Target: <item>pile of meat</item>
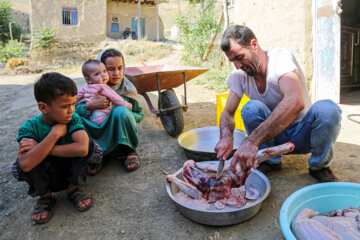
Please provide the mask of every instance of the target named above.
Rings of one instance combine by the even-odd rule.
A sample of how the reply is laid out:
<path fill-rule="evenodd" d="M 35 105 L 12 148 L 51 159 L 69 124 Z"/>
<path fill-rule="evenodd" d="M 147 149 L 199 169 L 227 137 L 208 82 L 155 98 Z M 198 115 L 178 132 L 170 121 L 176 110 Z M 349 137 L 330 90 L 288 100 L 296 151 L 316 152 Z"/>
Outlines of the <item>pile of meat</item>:
<path fill-rule="evenodd" d="M 254 200 L 258 198 L 259 192 L 253 188 L 247 185 L 244 185 L 245 179 L 245 175 L 239 168 L 235 173 L 228 167 L 229 163 L 227 163 L 222 174 L 219 179 L 216 179 L 215 175 L 209 176 L 206 172 L 216 172 L 217 168 L 217 164 L 208 164 L 204 163 L 198 164 L 191 160 L 189 160 L 184 163 L 182 175 L 185 180 L 185 182 L 172 175 L 166 175 L 167 181 L 174 183 L 180 190 L 179 192 L 175 194 L 175 198 L 181 203 L 192 208 L 203 210 L 209 210 L 211 207 L 209 203 L 214 203 L 215 208 L 222 209 L 226 207 L 227 205 L 232 207 L 239 208 L 246 204 L 246 199 Z"/>
<path fill-rule="evenodd" d="M 246 204 L 247 200 L 256 200 L 259 196 L 259 192 L 255 189 L 245 184 L 246 179 L 250 172 L 246 169 L 242 169 L 238 163 L 235 172 L 231 171 L 230 164 L 231 160 L 225 161 L 224 169 L 220 177 L 216 179 L 215 174 L 210 175 L 208 172 L 217 172 L 218 164 L 213 164 L 204 162 L 196 163 L 192 160 L 189 160 L 184 163 L 182 173 L 185 182 L 172 175 L 167 175 L 166 178 L 168 182 L 172 182 L 181 190 L 173 196 L 181 203 L 189 207 L 202 210 L 209 210 L 211 207 L 209 203 L 214 203 L 214 207 L 217 209 L 222 209 L 228 206 L 236 208 L 240 208 Z M 294 145 L 289 142 L 287 143 L 258 151 L 254 163 L 254 168 L 264 161 L 272 157 L 290 152 L 294 149 Z"/>
<path fill-rule="evenodd" d="M 298 240 L 337 240 L 341 239 L 346 240 L 360 240 L 360 207 L 349 207 L 344 209 L 338 210 L 334 210 L 328 213 L 320 213 L 312 210 L 308 208 L 303 209 L 297 216 L 292 225 L 292 230 L 294 234 Z"/>

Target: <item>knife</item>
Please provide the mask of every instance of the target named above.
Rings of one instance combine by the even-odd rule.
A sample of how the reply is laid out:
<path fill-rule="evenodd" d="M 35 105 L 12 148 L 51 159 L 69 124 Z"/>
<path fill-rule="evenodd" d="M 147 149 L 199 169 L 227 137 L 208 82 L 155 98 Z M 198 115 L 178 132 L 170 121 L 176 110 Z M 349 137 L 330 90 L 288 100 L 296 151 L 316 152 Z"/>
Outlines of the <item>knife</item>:
<path fill-rule="evenodd" d="M 225 161 L 223 159 L 219 159 L 218 167 L 216 177 L 217 180 L 221 175 L 223 171 L 224 167 L 224 165 Z"/>

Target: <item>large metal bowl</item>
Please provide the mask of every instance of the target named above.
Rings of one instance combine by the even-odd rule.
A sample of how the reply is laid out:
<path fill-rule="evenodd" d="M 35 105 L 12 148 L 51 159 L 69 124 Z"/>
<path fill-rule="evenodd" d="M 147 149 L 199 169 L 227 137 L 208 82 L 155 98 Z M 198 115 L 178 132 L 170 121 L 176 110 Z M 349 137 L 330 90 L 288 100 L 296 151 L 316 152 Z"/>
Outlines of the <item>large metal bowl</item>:
<path fill-rule="evenodd" d="M 178 142 L 181 147 L 184 151 L 187 157 L 196 161 L 209 161 L 217 159 L 214 149 L 216 145 L 220 138 L 220 130 L 218 126 L 209 126 L 195 129 L 182 133 L 178 138 Z M 234 135 L 233 154 L 237 148 L 238 149 L 247 135 L 244 131 L 235 128 L 233 137 Z"/>
<path fill-rule="evenodd" d="M 248 202 L 243 207 L 239 208 L 232 208 L 227 206 L 225 209 L 219 210 L 213 207 L 213 203 L 211 204 L 213 209 L 209 210 L 201 210 L 190 207 L 183 204 L 176 200 L 174 196 L 179 190 L 175 184 L 167 182 L 166 185 L 166 189 L 169 196 L 172 199 L 180 213 L 191 220 L 202 224 L 216 226 L 220 226 L 231 225 L 239 223 L 247 220 L 256 215 L 259 211 L 261 209 L 262 203 L 267 197 L 269 194 L 271 189 L 269 181 L 266 176 L 257 170 L 253 170 L 246 181 L 246 185 L 248 185 L 258 190 L 259 191 L 259 195 L 258 199 L 252 201 L 248 200 Z M 182 173 L 182 168 L 173 174 L 178 178 L 183 180 Z M 197 163 L 199 166 L 203 163 L 218 164 L 218 161 L 208 161 L 204 162 Z"/>

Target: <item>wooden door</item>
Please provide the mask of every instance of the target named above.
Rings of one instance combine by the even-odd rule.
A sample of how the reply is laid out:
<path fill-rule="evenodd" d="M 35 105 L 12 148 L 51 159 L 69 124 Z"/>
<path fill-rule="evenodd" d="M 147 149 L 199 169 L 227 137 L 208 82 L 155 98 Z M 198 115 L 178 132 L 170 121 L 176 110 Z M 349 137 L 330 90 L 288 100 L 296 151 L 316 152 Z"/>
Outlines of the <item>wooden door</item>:
<path fill-rule="evenodd" d="M 138 39 L 137 26 L 137 20 L 136 18 L 132 18 L 132 31 L 135 32 L 136 36 L 136 39 Z M 145 34 L 145 19 L 143 18 L 140 19 L 141 33 L 141 37 L 144 38 Z"/>
<path fill-rule="evenodd" d="M 360 67 L 359 60 L 359 33 L 360 29 L 350 27 L 342 26 L 341 29 L 341 88 L 349 87 L 360 86 L 359 65 Z"/>

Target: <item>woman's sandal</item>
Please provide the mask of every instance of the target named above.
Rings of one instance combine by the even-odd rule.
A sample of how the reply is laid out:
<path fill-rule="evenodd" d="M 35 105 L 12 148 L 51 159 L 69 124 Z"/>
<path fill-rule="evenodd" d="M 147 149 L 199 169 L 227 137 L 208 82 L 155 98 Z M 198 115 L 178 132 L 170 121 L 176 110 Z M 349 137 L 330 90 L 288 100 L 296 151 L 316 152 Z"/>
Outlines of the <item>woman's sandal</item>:
<path fill-rule="evenodd" d="M 73 202 L 77 210 L 81 212 L 88 210 L 92 205 L 93 201 L 93 198 L 85 192 L 85 190 L 81 187 L 76 187 L 75 189 L 71 191 L 68 195 L 69 200 Z M 79 207 L 79 203 L 84 200 L 86 200 L 87 199 L 91 199 L 91 201 L 87 206 L 83 207 Z"/>
<path fill-rule="evenodd" d="M 129 172 L 137 170 L 140 166 L 141 165 L 139 159 L 138 155 L 135 153 L 130 153 L 126 158 L 124 162 L 124 164 L 125 170 Z M 129 166 L 131 163 L 135 163 L 136 165 L 133 167 L 129 167 Z"/>
<path fill-rule="evenodd" d="M 52 215 L 52 211 L 56 201 L 55 198 L 56 197 L 46 197 L 42 198 L 39 198 L 37 201 L 33 211 L 32 216 L 36 214 L 37 214 L 45 212 L 48 214 L 47 218 L 43 219 L 36 220 L 32 219 L 35 224 L 40 224 L 45 223 L 49 221 Z"/>

